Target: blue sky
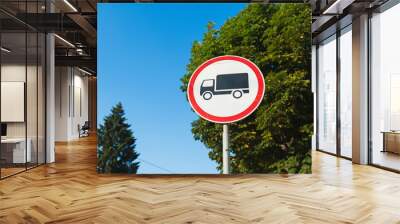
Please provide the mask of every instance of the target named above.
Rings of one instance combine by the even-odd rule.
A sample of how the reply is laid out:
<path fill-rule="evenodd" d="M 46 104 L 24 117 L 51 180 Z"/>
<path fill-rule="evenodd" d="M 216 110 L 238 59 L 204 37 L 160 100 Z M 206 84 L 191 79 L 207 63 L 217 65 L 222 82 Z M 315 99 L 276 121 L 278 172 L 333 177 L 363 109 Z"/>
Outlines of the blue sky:
<path fill-rule="evenodd" d="M 201 142 L 195 141 L 191 132 L 191 122 L 199 117 L 192 111 L 184 93 L 180 89 L 180 78 L 185 74 L 186 66 L 189 61 L 191 46 L 195 40 L 201 40 L 207 29 L 207 23 L 211 21 L 215 22 L 217 27 L 221 26 L 227 19 L 234 16 L 244 8 L 245 4 L 202 4 L 98 4 L 98 118 L 101 123 L 104 117 L 117 102 L 122 102 L 128 121 L 132 126 L 137 142 L 136 150 L 140 153 L 140 159 L 148 162 L 142 162 L 138 173 L 217 173 L 215 162 L 209 159 L 207 150 Z"/>

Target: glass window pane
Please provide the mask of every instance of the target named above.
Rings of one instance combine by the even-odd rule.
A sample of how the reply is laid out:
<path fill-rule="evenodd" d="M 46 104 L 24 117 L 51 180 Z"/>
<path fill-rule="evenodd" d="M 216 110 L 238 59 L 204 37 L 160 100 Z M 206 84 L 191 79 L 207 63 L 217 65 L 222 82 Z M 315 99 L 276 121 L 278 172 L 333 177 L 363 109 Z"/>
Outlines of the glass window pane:
<path fill-rule="evenodd" d="M 45 60 L 45 35 L 17 20 L 4 13 L 0 12 L 0 18 L 7 21 L 0 24 L 0 35 L 1 55 L 0 61 L 1 69 L 1 83 L 0 87 L 1 91 L 1 122 L 2 138 L 0 146 L 0 177 L 3 178 L 12 174 L 23 171 L 29 168 L 45 162 Z M 14 14 L 33 13 L 45 13 L 45 0 L 36 1 L 0 1 L 0 7 L 4 7 Z"/>
<path fill-rule="evenodd" d="M 341 155 L 350 158 L 352 157 L 352 37 L 351 26 L 342 31 L 340 39 L 340 107 L 341 135 L 340 139 L 341 145 Z"/>
<path fill-rule="evenodd" d="M 372 52 L 371 57 L 372 61 L 371 88 L 371 119 L 372 123 L 371 127 L 372 139 L 372 163 L 393 169 L 400 170 L 400 114 L 399 110 L 400 88 L 400 66 L 398 54 L 400 51 L 400 32 L 398 32 L 398 21 L 400 21 L 400 5 L 397 5 L 384 12 L 373 16 L 371 20 L 372 38 Z"/>
<path fill-rule="evenodd" d="M 25 170 L 26 162 L 30 162 L 31 156 L 31 151 L 26 149 L 25 95 L 26 87 L 26 72 L 27 68 L 26 63 L 26 32 L 17 32 L 15 33 L 1 33 L 1 45 L 5 50 L 1 51 L 1 109 L 2 138 L 1 141 L 1 169 L 2 177 L 8 176 Z"/>
<path fill-rule="evenodd" d="M 332 153 L 336 153 L 336 35 L 319 45 L 318 52 L 318 121 L 318 149 Z"/>
<path fill-rule="evenodd" d="M 37 93 L 38 65 L 38 36 L 36 32 L 28 32 L 27 35 L 28 40 L 27 43 L 27 54 L 27 79 L 26 83 L 27 89 L 26 101 L 27 105 L 27 144 L 29 144 L 28 149 L 30 148 L 31 153 L 30 154 L 31 158 L 28 164 L 28 168 L 33 167 L 37 165 L 38 156 L 37 137 L 38 128 L 37 119 L 38 114 L 37 111 L 37 99 L 38 95 Z"/>
<path fill-rule="evenodd" d="M 38 60 L 39 58 L 38 67 L 38 76 L 37 80 L 38 84 L 38 141 L 38 164 L 42 164 L 45 163 L 45 61 L 46 57 L 45 50 L 45 35 L 39 32 L 38 39 L 39 37 L 38 48 Z"/>

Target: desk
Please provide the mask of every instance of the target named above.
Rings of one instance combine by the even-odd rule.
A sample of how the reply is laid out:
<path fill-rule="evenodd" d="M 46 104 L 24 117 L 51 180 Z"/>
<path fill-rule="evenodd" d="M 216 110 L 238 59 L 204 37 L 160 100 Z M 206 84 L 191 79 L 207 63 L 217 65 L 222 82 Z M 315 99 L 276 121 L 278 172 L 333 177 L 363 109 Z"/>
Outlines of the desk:
<path fill-rule="evenodd" d="M 5 139 L 1 139 L 2 149 L 2 155 L 4 151 L 6 155 L 7 153 L 9 158 L 5 158 L 7 162 L 16 164 L 21 163 L 31 162 L 31 148 L 32 142 L 30 138 L 27 139 L 27 150 L 25 150 L 25 138 L 7 138 Z M 12 148 L 9 147 L 11 146 Z M 2 156 L 4 159 L 3 155 Z"/>
<path fill-rule="evenodd" d="M 388 131 L 384 132 L 380 132 L 383 134 L 383 148 L 382 152 L 390 152 L 398 154 L 400 154 L 400 132 L 398 131 Z"/>

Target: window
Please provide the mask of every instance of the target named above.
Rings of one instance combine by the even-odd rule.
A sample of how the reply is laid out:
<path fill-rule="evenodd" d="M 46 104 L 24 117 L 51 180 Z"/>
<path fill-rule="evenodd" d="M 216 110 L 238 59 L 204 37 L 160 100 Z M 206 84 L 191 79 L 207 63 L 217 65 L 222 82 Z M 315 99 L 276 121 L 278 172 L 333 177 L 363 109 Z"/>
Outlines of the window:
<path fill-rule="evenodd" d="M 318 115 L 318 149 L 332 153 L 336 153 L 336 108 L 336 75 L 337 77 L 336 68 L 336 36 L 334 35 L 319 45 L 318 52 Z"/>
<path fill-rule="evenodd" d="M 0 23 L 0 45 L 1 49 L 0 66 L 0 86 L 1 94 L 0 115 L 2 137 L 0 147 L 0 178 L 4 178 L 11 175 L 18 173 L 45 163 L 45 65 L 45 35 L 37 30 L 24 25 L 8 15 L 0 12 L 0 16 L 4 20 L 8 20 L 11 26 L 7 23 Z M 24 2 L 20 1 L 15 9 L 20 14 L 41 12 L 44 1 Z M 1 2 L 0 6 L 4 6 L 9 4 L 14 5 L 14 2 Z"/>
<path fill-rule="evenodd" d="M 371 130 L 370 129 L 372 145 L 371 152 L 371 159 L 373 164 L 397 170 L 400 170 L 400 90 L 400 65 L 398 55 L 400 51 L 400 33 L 398 29 L 398 21 L 400 21 L 400 6 L 399 4 L 379 14 L 374 14 L 371 20 L 371 87 L 370 110 Z"/>
<path fill-rule="evenodd" d="M 211 80 L 204 80 L 202 84 L 202 87 L 213 87 L 214 85 L 214 80 L 210 79 Z"/>
<path fill-rule="evenodd" d="M 6 177 L 22 171 L 26 170 L 26 164 L 31 162 L 32 154 L 31 141 L 27 141 L 26 130 L 27 131 L 25 114 L 26 78 L 27 71 L 26 58 L 27 53 L 26 48 L 26 32 L 1 32 L 1 45 L 10 50 L 1 52 L 1 77 L 0 75 L 1 103 L 0 107 L 1 115 L 1 123 L 4 128 L 4 133 L 2 133 L 2 138 L 0 146 L 1 162 L 1 178 Z"/>
<path fill-rule="evenodd" d="M 341 31 L 340 42 L 340 82 L 340 134 L 340 154 L 345 157 L 352 158 L 352 34 L 351 25 Z"/>

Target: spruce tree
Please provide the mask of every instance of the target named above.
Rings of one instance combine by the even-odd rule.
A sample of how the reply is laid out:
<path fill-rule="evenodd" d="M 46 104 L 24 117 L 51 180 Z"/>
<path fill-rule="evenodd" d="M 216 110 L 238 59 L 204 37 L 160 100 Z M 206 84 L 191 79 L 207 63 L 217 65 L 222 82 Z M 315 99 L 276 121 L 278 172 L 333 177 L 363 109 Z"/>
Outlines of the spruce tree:
<path fill-rule="evenodd" d="M 113 107 L 110 114 L 104 118 L 104 123 L 99 125 L 98 134 L 98 152 L 97 171 L 100 173 L 137 173 L 139 166 L 139 162 L 135 162 L 139 155 L 135 150 L 136 145 L 135 144 L 136 140 L 131 129 L 129 124 L 126 122 L 125 113 L 122 104 L 120 103 Z"/>

